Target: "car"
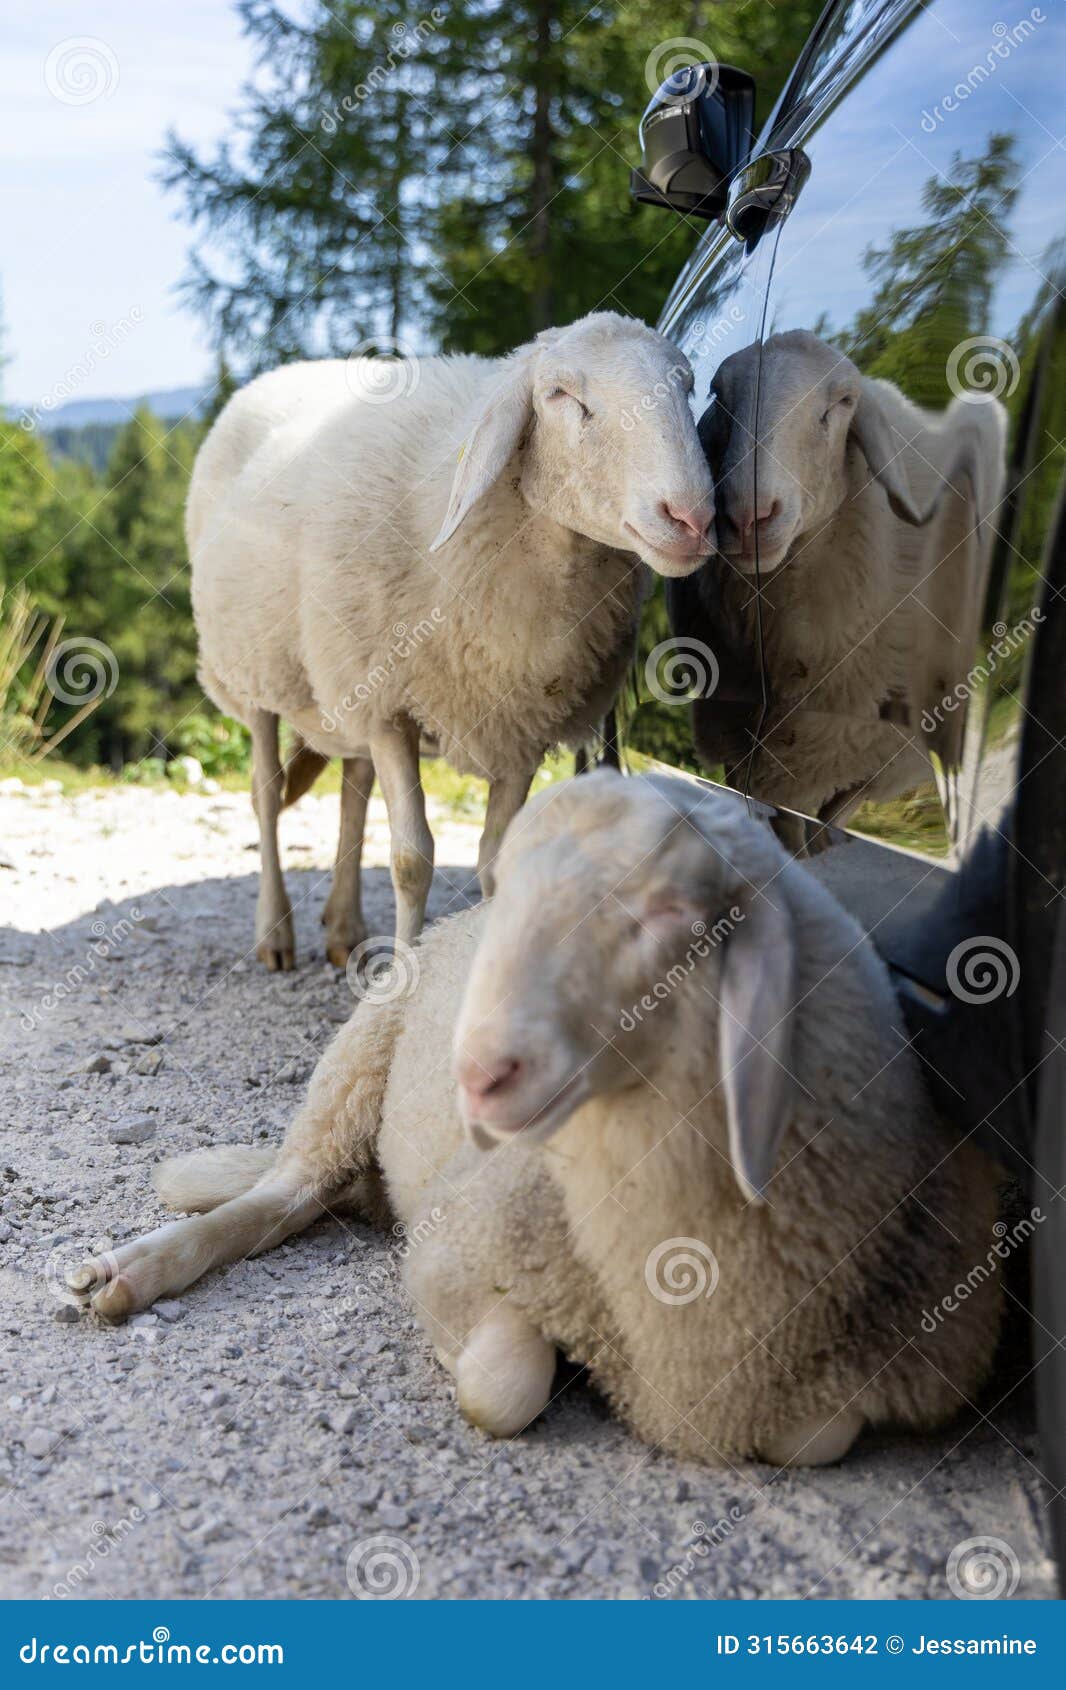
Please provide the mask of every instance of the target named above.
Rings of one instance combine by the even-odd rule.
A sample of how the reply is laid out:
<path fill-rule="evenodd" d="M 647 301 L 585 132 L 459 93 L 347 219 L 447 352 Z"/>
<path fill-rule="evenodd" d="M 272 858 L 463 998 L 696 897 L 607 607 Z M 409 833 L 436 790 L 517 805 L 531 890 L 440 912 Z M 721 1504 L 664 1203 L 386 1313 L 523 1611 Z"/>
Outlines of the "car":
<path fill-rule="evenodd" d="M 700 240 L 673 287 L 658 324 L 692 362 L 701 435 L 720 484 L 718 550 L 692 579 L 671 584 L 666 601 L 677 651 L 705 654 L 691 708 L 693 762 L 758 805 L 797 853 L 833 852 L 821 870 L 874 937 L 893 973 L 912 1039 L 944 1115 L 1011 1170 L 1032 1221 L 1031 1335 L 1044 1476 L 1060 1573 L 1066 1562 L 1066 901 L 1066 181 L 1059 144 L 1066 21 L 1062 8 L 1034 6 L 1010 23 L 996 0 L 831 0 L 758 137 L 752 131 L 756 86 L 750 74 L 709 60 L 680 69 L 660 88 L 644 116 L 633 195 L 699 226 Z M 790 476 L 802 484 L 799 505 L 820 512 L 823 440 L 832 430 L 848 488 L 844 513 L 788 525 Z M 857 419 L 876 400 L 890 421 L 891 451 L 870 443 Z M 853 548 L 859 498 L 870 561 Z M 831 400 L 812 421 L 810 397 L 819 381 Z M 851 418 L 830 414 L 839 393 L 850 394 Z M 923 499 L 906 492 L 925 476 Z"/>

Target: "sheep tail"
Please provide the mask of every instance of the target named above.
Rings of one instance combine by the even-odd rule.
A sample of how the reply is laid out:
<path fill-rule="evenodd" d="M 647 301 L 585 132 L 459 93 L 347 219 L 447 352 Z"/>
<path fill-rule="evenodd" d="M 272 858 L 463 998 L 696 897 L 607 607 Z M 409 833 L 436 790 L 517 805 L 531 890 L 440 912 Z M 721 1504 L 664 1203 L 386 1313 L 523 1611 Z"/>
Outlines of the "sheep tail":
<path fill-rule="evenodd" d="M 205 1213 L 250 1190 L 277 1160 L 278 1146 L 221 1145 L 170 1158 L 158 1165 L 153 1172 L 153 1186 L 164 1205 L 173 1210 L 192 1213 Z"/>
<path fill-rule="evenodd" d="M 309 791 L 329 762 L 329 758 L 312 750 L 301 738 L 296 737 L 284 766 L 284 783 L 282 807 L 287 808 Z"/>

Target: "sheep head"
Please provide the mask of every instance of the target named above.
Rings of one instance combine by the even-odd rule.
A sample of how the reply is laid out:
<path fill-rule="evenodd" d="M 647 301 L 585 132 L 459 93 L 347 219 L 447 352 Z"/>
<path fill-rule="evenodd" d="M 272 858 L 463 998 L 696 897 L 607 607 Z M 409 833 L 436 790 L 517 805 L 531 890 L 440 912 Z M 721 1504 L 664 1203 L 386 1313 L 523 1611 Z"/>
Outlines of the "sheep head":
<path fill-rule="evenodd" d="M 699 442 L 689 399 L 693 383 L 691 368 L 682 354 L 659 334 L 634 321 L 612 313 L 595 313 L 562 330 L 549 330 L 505 361 L 504 374 L 462 449 L 444 522 L 432 549 L 444 545 L 521 449 L 521 491 L 533 512 L 594 541 L 636 554 L 660 575 L 688 575 L 713 549 L 713 482 Z"/>
<path fill-rule="evenodd" d="M 870 477 L 882 484 L 894 515 L 913 525 L 926 519 L 914 508 L 899 452 L 902 442 L 895 440 L 884 416 L 876 384 L 863 377 L 849 358 L 808 331 L 793 331 L 772 336 L 763 344 L 760 368 L 758 345 L 749 347 L 724 360 L 714 377 L 711 406 L 700 421 L 700 436 L 715 474 L 718 493 L 718 545 L 720 552 L 742 571 L 755 572 L 757 543 L 759 572 L 773 572 L 785 559 L 798 537 L 821 530 L 852 492 L 847 463 L 848 446 L 858 446 L 866 461 Z"/>
<path fill-rule="evenodd" d="M 605 770 L 540 793 L 511 824 L 498 861 L 498 882 L 461 1007 L 454 1043 L 460 1108 L 469 1133 L 483 1149 L 514 1138 L 537 1144 L 554 1134 L 588 1098 L 648 1082 L 667 1092 L 686 1061 L 696 1081 L 692 1100 L 716 1093 L 725 1106 L 729 1140 L 724 1145 L 745 1198 L 758 1198 L 770 1176 L 793 1099 L 789 1069 L 795 966 L 790 914 L 775 882 L 785 857 L 770 833 L 735 800 L 681 781 L 652 777 L 631 780 Z"/>

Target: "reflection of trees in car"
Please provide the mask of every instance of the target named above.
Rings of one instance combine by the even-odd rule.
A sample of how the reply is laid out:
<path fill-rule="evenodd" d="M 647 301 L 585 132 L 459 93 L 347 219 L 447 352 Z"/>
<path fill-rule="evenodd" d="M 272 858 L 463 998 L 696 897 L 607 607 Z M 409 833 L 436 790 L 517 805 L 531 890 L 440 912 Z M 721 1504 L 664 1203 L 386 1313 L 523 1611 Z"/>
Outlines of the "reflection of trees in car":
<path fill-rule="evenodd" d="M 893 232 L 883 247 L 868 247 L 863 257 L 864 268 L 878 286 L 870 304 L 858 313 L 849 329 L 834 337 L 868 374 L 890 379 L 919 404 L 941 406 L 945 399 L 944 374 L 955 348 L 987 328 L 996 275 L 1011 251 L 1003 222 L 1016 200 L 1018 168 L 1012 135 L 991 134 L 984 154 L 967 159 L 955 153 L 948 178 L 932 176 L 920 194 L 923 220 Z"/>

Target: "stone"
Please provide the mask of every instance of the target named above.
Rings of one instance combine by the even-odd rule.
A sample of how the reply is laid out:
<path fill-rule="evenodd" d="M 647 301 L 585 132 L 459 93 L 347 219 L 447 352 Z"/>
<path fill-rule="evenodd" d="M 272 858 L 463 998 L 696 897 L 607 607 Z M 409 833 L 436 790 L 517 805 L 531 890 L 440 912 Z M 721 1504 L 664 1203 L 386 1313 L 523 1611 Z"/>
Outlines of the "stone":
<path fill-rule="evenodd" d="M 43 1460 L 50 1456 L 63 1439 L 64 1433 L 60 1430 L 36 1427 L 26 1434 L 23 1440 L 23 1446 L 27 1455 L 38 1460 Z"/>
<path fill-rule="evenodd" d="M 400 1530 L 409 1524 L 411 1516 L 409 1510 L 392 1504 L 386 1504 L 377 1508 L 375 1517 L 377 1522 L 387 1529 Z"/>
<path fill-rule="evenodd" d="M 142 1115 L 126 1117 L 111 1127 L 108 1136 L 112 1143 L 120 1145 L 135 1145 L 144 1143 L 154 1138 L 157 1128 L 157 1122 L 153 1117 Z"/>

